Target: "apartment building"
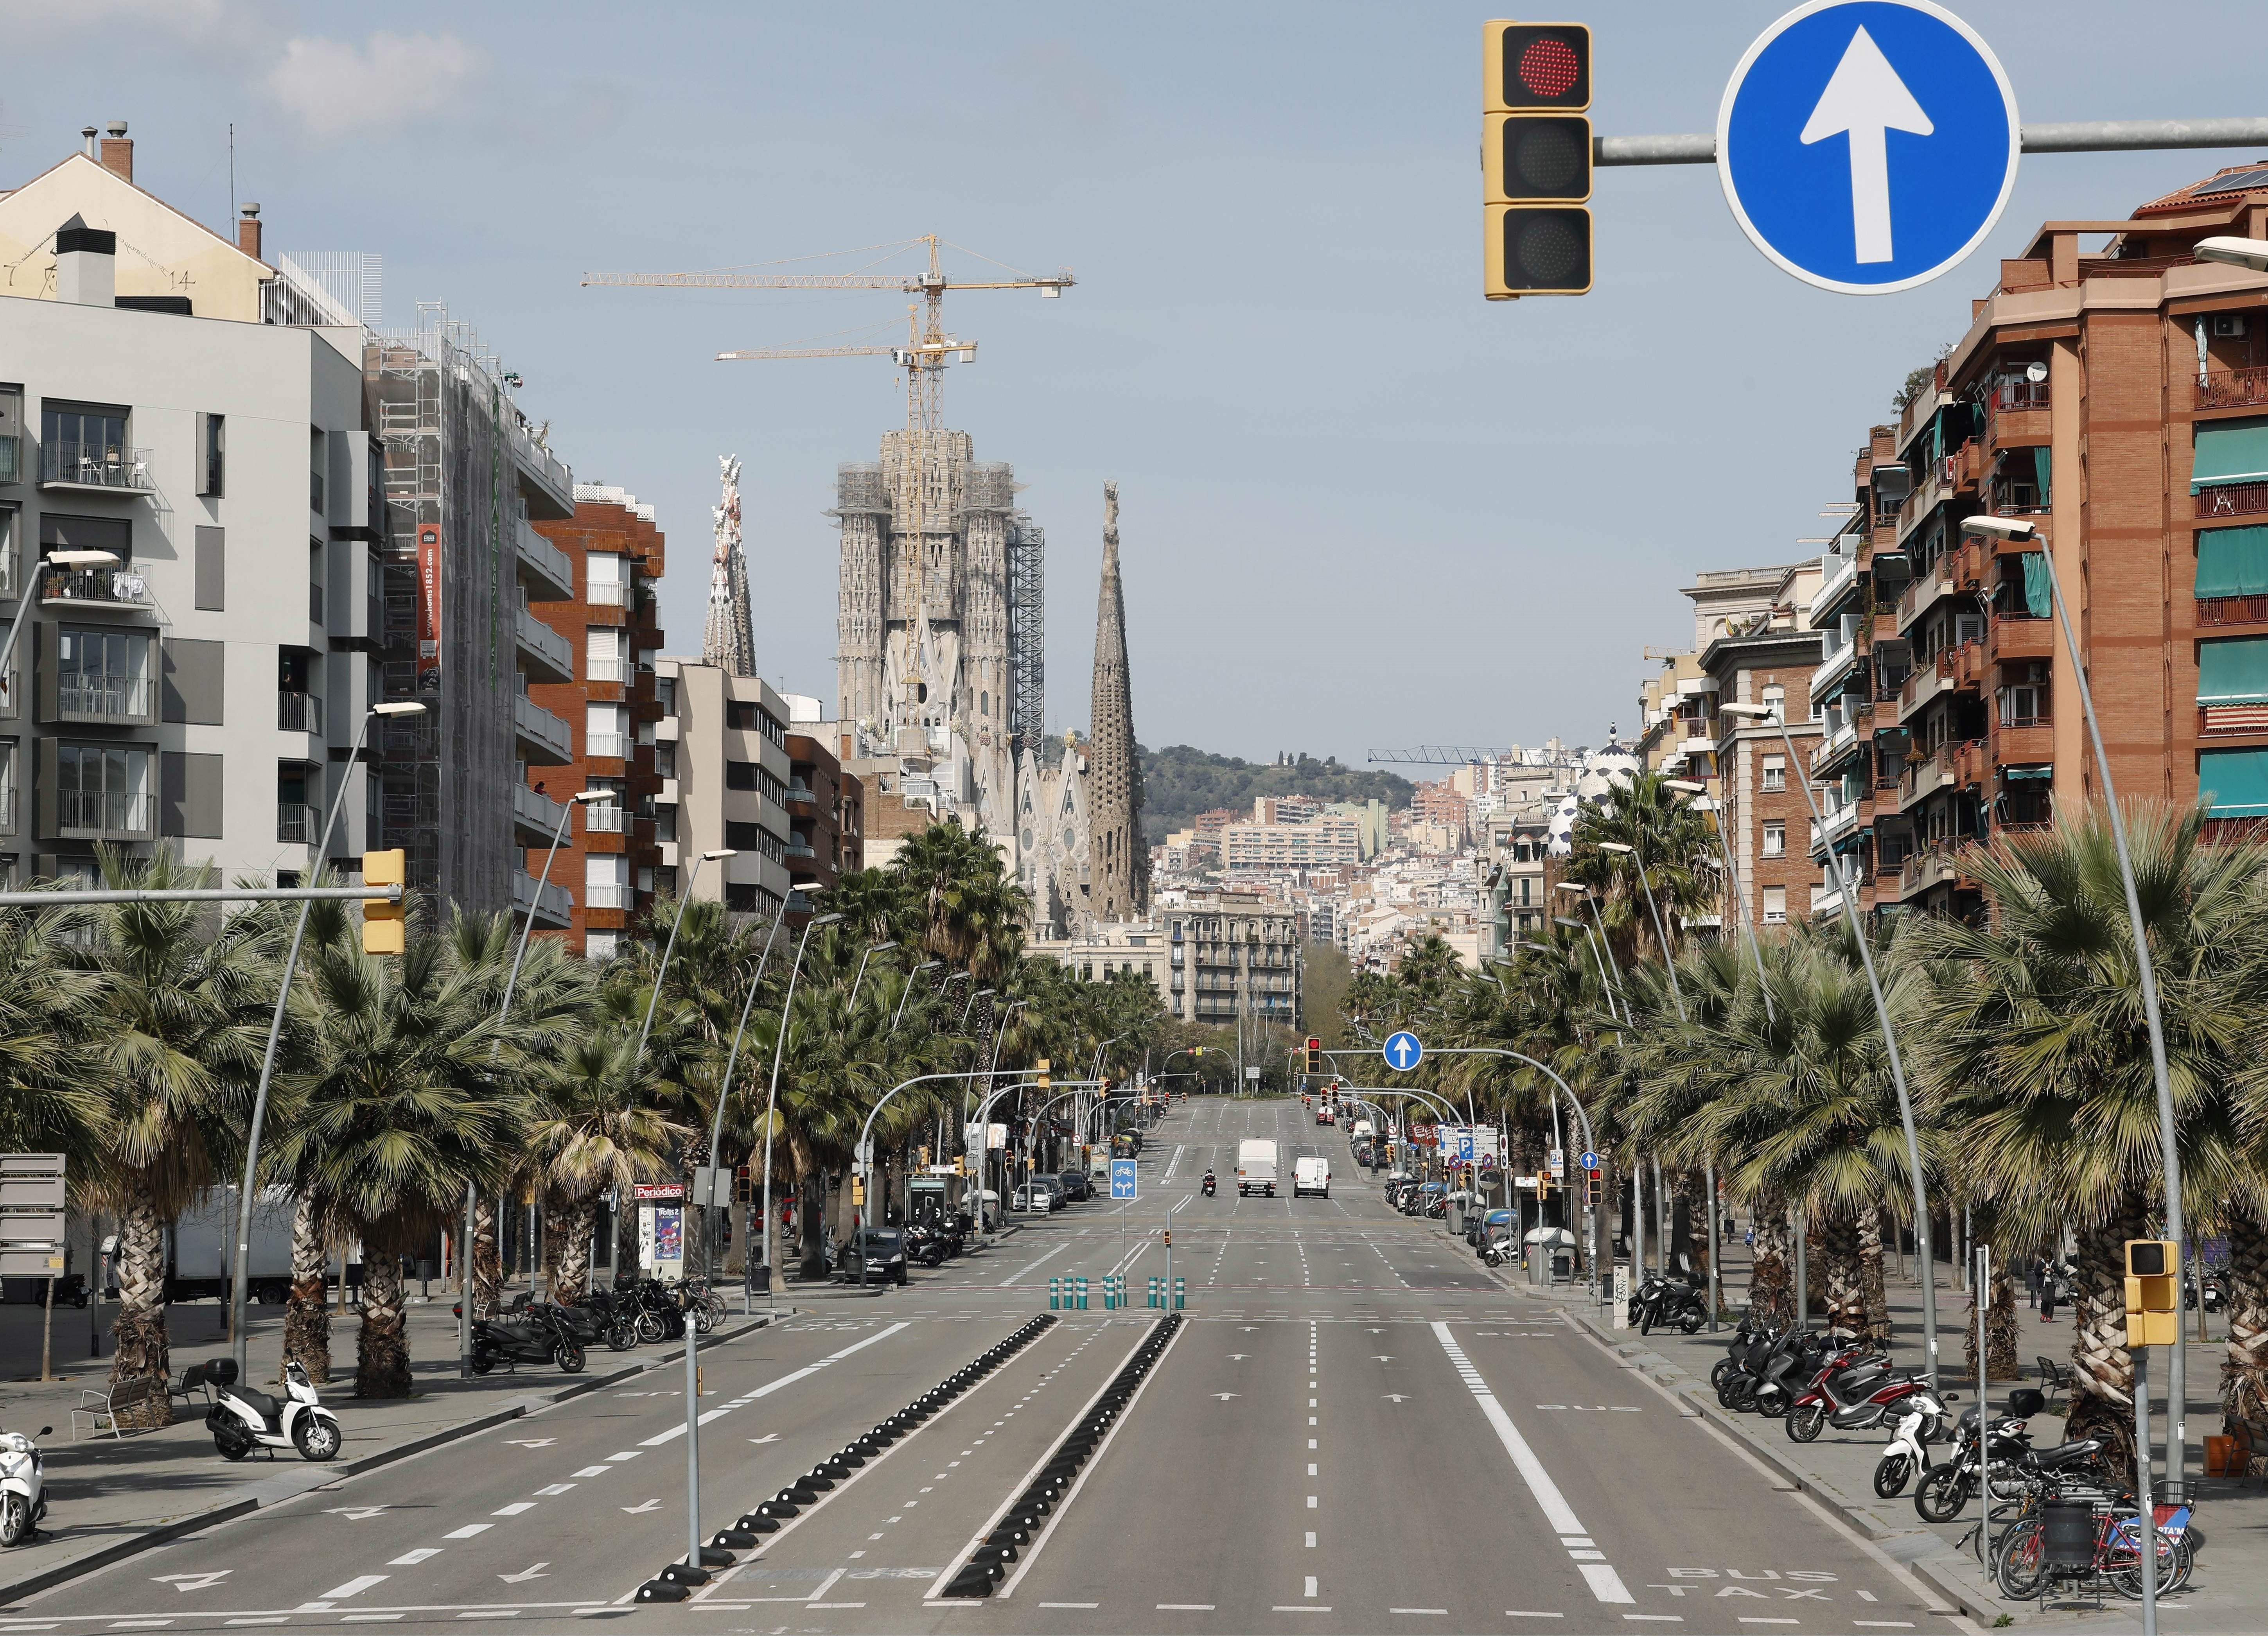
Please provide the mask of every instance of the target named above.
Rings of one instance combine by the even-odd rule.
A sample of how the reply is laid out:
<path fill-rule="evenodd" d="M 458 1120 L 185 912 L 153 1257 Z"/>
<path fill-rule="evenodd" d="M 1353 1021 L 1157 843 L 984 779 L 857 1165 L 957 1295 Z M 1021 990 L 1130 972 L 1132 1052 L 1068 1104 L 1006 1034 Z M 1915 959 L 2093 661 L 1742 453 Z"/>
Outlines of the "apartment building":
<path fill-rule="evenodd" d="M 785 855 L 790 883 L 788 906 L 791 915 L 811 913 L 813 895 L 832 890 L 843 874 L 863 869 L 864 803 L 861 780 L 846 771 L 824 737 L 792 730 L 798 718 L 817 723 L 817 701 L 787 698 L 792 723 L 784 741 L 790 764 L 785 798 L 790 826 Z M 802 707 L 808 703 L 810 716 L 802 716 Z"/>
<path fill-rule="evenodd" d="M 1544 801 L 1536 800 L 1522 811 L 1503 811 L 1491 818 L 1483 833 L 1482 884 L 1495 913 L 1484 921 L 1480 953 L 1484 959 L 1510 957 L 1521 940 L 1545 940 L 1553 912 L 1550 891 L 1557 877 L 1551 865 L 1550 840 L 1551 809 Z"/>
<path fill-rule="evenodd" d="M 1148 920 L 1110 922 L 1099 921 L 1071 938 L 1032 942 L 1027 948 L 1030 954 L 1052 960 L 1087 980 L 1104 980 L 1115 972 L 1144 979 L 1164 990 L 1170 978 L 1168 932 L 1159 920 Z"/>
<path fill-rule="evenodd" d="M 1254 891 L 1195 891 L 1163 892 L 1152 918 L 1163 927 L 1168 959 L 1167 1002 L 1175 1018 L 1227 1026 L 1241 1016 L 1296 1028 L 1300 1025 L 1301 961 L 1297 916 L 1288 905 L 1272 904 Z"/>
<path fill-rule="evenodd" d="M 515 796 L 519 841 L 531 847 L 526 870 L 540 874 L 568 796 L 580 789 L 608 790 L 613 799 L 584 805 L 562 843 L 549 878 L 570 887 L 574 897 L 566 930 L 571 945 L 591 958 L 609 958 L 653 899 L 663 840 L 674 838 L 674 811 L 655 805 L 662 788 L 656 729 L 661 718 L 653 660 L 663 637 L 657 621 L 656 591 L 666 567 L 666 541 L 652 509 L 617 486 L 578 482 L 571 517 L 534 524 L 521 550 L 532 557 L 551 553 L 545 576 L 572 591 L 565 599 L 534 598 L 515 616 L 538 623 L 554 640 L 543 647 L 580 664 L 565 679 L 532 680 L 526 693 L 530 705 L 566 723 L 572 737 L 572 760 L 529 767 Z"/>
<path fill-rule="evenodd" d="M 1364 858 L 1362 822 L 1354 817 L 1327 815 L 1296 823 L 1253 822 L 1229 825 L 1219 832 L 1223 868 L 1227 870 L 1290 869 L 1333 867 L 1360 862 Z"/>
<path fill-rule="evenodd" d="M 654 797 L 659 862 L 653 890 L 723 900 L 729 909 L 770 918 L 791 906 L 787 849 L 790 843 L 788 706 L 762 678 L 736 676 L 693 657 L 658 657 L 653 681 L 659 717 L 652 726 L 658 790 Z M 733 848 L 736 856 L 695 869 L 703 852 Z"/>
<path fill-rule="evenodd" d="M 92 877 L 97 842 L 144 856 L 161 845 L 236 876 L 298 882 L 313 870 L 329 801 L 346 787 L 330 857 L 350 869 L 382 833 L 368 755 L 349 757 L 380 688 L 375 571 L 387 537 L 373 436 L 364 419 L 360 326 L 349 323 L 261 321 L 279 306 L 279 270 L 262 260 L 255 216 L 232 243 L 133 186 L 133 145 L 121 123 L 94 153 L 78 153 L 0 198 L 0 245 L 11 268 L 0 307 L 0 621 L 21 624 L 0 688 L 0 872 L 9 880 Z M 327 318 L 306 290 L 291 292 L 301 315 Z"/>
<path fill-rule="evenodd" d="M 1853 479 L 1859 521 L 1831 558 L 1817 620 L 1847 667 L 1834 679 L 1844 720 L 1872 728 L 1854 777 L 1838 750 L 1818 770 L 1858 786 L 1872 772 L 1874 888 L 1885 907 L 1981 913 L 1982 896 L 1960 865 L 1966 844 L 2049 821 L 2058 804 L 2095 799 L 2100 787 L 2070 679 L 2073 658 L 2053 617 L 2050 574 L 2072 609 L 2120 795 L 2187 802 L 2205 792 L 2221 822 L 2268 817 L 2268 275 L 2197 260 L 2199 238 L 2268 232 L 2268 166 L 2230 168 L 2142 206 L 2124 221 L 2047 222 L 1973 307 L 1973 321 L 1891 424 L 1874 429 Z M 1981 512 L 2031 522 L 2041 542 L 1997 542 L 1962 531 L 1962 519 Z"/>

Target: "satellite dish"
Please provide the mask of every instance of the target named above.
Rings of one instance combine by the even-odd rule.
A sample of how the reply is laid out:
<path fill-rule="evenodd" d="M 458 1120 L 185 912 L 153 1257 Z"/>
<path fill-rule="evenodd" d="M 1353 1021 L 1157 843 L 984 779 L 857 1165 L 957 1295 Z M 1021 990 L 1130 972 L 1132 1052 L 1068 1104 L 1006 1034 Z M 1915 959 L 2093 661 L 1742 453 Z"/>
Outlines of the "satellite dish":
<path fill-rule="evenodd" d="M 2046 381 L 2049 372 L 2047 365 L 2041 362 L 2033 362 L 2027 366 L 2025 375 L 2028 381 L 2036 384 Z"/>

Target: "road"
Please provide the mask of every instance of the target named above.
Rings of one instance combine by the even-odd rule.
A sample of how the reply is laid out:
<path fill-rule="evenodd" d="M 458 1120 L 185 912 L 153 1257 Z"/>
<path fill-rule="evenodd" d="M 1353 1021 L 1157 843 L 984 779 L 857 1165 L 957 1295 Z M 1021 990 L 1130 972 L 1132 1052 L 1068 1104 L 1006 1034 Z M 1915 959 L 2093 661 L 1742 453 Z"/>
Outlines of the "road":
<path fill-rule="evenodd" d="M 683 1604 L 631 1604 L 637 1586 L 686 1548 L 682 1376 L 666 1368 L 148 1552 L 11 1607 L 0 1632 L 432 1626 L 502 1618 L 549 1625 L 618 1618 L 656 1632 L 1465 1631 L 1896 1632 L 1962 1625 L 1894 1566 L 1690 1419 L 1547 1306 L 1511 1291 L 1436 1227 L 1390 1213 L 1335 1128 L 1314 1128 L 1297 1101 L 1205 1101 L 1174 1111 L 1145 1146 L 1138 1200 L 1079 1204 L 876 1300 L 835 1300 L 703 1353 L 703 1515 L 713 1532 L 1045 1310 L 1049 1277 L 1086 1277 L 1090 1297 L 968 1392 L 841 1483 Z M 944 1582 L 1159 1321 L 1141 1302 L 1169 1223 L 1189 1312 L 1068 1494 L 989 1600 L 942 1598 Z M 1329 1199 L 1201 1197 L 1206 1165 L 1233 1182 L 1237 1141 L 1272 1135 L 1285 1154 L 1323 1153 L 1336 1171 Z M 1128 1273 L 1132 1310 L 1101 1310 L 1102 1274 Z"/>

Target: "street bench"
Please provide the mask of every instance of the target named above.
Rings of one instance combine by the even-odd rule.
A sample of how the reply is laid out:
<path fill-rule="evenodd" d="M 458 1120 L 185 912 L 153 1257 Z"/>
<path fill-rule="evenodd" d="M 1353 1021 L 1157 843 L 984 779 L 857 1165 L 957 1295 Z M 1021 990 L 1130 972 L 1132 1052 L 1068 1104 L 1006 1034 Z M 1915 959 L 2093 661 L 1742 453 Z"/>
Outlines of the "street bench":
<path fill-rule="evenodd" d="M 136 1376 L 100 1391 L 83 1390 L 81 1405 L 72 1411 L 71 1435 L 74 1442 L 79 1437 L 83 1422 L 88 1436 L 107 1433 L 119 1439 L 129 1431 L 155 1430 L 173 1423 L 170 1392 L 166 1382 L 151 1376 Z"/>

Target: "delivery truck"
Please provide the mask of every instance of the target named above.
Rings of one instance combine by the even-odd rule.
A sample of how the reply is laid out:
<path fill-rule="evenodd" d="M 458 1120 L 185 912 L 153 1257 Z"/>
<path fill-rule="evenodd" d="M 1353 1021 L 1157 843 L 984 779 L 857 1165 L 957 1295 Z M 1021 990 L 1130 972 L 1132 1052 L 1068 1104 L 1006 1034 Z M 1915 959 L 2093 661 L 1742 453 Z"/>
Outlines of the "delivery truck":
<path fill-rule="evenodd" d="M 1328 1158 L 1318 1155 L 1300 1157 L 1294 1160 L 1293 1198 L 1312 1195 L 1328 1199 L 1330 1177 Z"/>
<path fill-rule="evenodd" d="M 1278 1176 L 1278 1144 L 1270 1139 L 1245 1139 L 1240 1142 L 1238 1151 L 1238 1189 L 1240 1196 L 1260 1192 L 1269 1197 L 1275 1196 Z"/>

